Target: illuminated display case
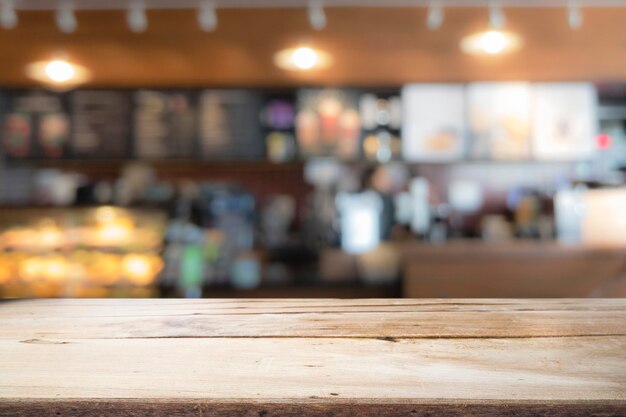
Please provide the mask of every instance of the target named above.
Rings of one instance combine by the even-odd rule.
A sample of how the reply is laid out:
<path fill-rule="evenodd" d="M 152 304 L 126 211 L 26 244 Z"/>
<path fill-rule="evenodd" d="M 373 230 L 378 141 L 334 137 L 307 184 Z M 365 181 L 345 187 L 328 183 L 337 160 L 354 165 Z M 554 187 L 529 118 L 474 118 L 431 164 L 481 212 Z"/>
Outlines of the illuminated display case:
<path fill-rule="evenodd" d="M 93 208 L 57 208 L 0 209 L 0 297 L 102 297 L 107 296 L 140 297 L 157 295 L 156 281 L 162 268 L 161 252 L 167 219 L 166 215 L 158 210 L 117 208 L 108 206 Z"/>

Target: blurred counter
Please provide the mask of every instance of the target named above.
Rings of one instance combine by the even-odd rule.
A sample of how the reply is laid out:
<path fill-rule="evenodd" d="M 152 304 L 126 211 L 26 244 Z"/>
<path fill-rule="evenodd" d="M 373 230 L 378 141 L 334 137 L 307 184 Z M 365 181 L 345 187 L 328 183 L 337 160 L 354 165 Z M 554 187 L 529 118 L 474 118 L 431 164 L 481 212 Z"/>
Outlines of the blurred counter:
<path fill-rule="evenodd" d="M 234 257 L 222 259 L 215 254 L 225 253 L 223 247 L 211 247 L 215 232 L 198 230 L 199 242 L 173 245 L 172 221 L 166 235 L 166 215 L 162 210 L 130 209 L 103 206 L 95 208 L 60 208 L 4 209 L 0 218 L 0 297 L 153 297 L 157 296 L 301 298 L 370 298 L 393 297 L 419 298 L 448 297 L 465 298 L 626 297 L 626 245 L 619 242 L 620 231 L 613 226 L 607 230 L 612 246 L 559 244 L 555 241 L 510 240 L 488 243 L 479 239 L 453 240 L 440 244 L 421 242 L 406 237 L 397 241 L 380 243 L 375 249 L 356 255 L 335 247 L 281 250 L 249 249 Z M 220 264 L 227 280 L 217 280 Z"/>
<path fill-rule="evenodd" d="M 610 247 L 570 246 L 549 242 L 516 241 L 499 243 L 486 243 L 478 241 L 453 241 L 444 245 L 408 244 L 402 246 L 404 271 L 403 276 L 403 297 L 457 297 L 505 298 L 514 297 L 522 298 L 551 297 L 626 297 L 626 247 L 618 248 Z"/>

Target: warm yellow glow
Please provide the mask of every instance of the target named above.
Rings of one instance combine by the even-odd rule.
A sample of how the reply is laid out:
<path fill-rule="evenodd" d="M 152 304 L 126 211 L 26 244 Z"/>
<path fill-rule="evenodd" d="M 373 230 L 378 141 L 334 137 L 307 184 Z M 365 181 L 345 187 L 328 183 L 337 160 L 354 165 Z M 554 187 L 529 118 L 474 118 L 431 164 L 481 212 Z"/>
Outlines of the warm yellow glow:
<path fill-rule="evenodd" d="M 496 55 L 515 51 L 521 47 L 521 39 L 516 35 L 510 32 L 495 30 L 489 30 L 487 31 L 473 34 L 465 37 L 461 42 L 461 49 L 467 53 L 477 55 Z"/>
<path fill-rule="evenodd" d="M 68 267 L 67 261 L 64 258 L 56 256 L 49 259 L 43 264 L 43 275 L 49 280 L 57 282 L 61 282 L 67 279 Z"/>
<path fill-rule="evenodd" d="M 480 45 L 484 52 L 491 54 L 497 54 L 502 52 L 505 48 L 507 44 L 507 39 L 501 32 L 497 31 L 490 31 L 481 36 L 480 41 Z"/>
<path fill-rule="evenodd" d="M 1 259 L 0 262 L 0 284 L 4 284 L 10 281 L 13 277 L 11 269 L 9 266 L 9 262 L 5 259 Z"/>
<path fill-rule="evenodd" d="M 19 272 L 20 278 L 26 281 L 34 281 L 40 278 L 42 272 L 44 268 L 42 263 L 40 259 L 35 257 L 28 259 L 21 263 L 19 267 Z"/>
<path fill-rule="evenodd" d="M 98 222 L 102 222 L 104 223 L 113 220 L 116 216 L 116 210 L 112 207 L 101 207 L 96 209 L 95 213 L 95 217 Z"/>
<path fill-rule="evenodd" d="M 98 227 L 98 243 L 102 245 L 112 245 L 112 246 L 128 242 L 132 238 L 133 224 L 131 220 L 123 218 L 119 218 L 110 221 Z"/>
<path fill-rule="evenodd" d="M 74 77 L 75 73 L 74 67 L 66 61 L 58 60 L 54 60 L 45 65 L 44 71 L 47 76 L 53 81 L 59 83 L 68 82 Z"/>
<path fill-rule="evenodd" d="M 35 80 L 53 87 L 62 88 L 68 88 L 73 87 L 85 82 L 89 79 L 89 73 L 87 69 L 81 66 L 62 59 L 55 59 L 48 61 L 41 61 L 35 62 L 27 66 L 26 72 L 29 77 Z"/>
<path fill-rule="evenodd" d="M 278 52 L 274 57 L 274 61 L 277 66 L 283 69 L 290 70 L 303 71 L 326 68 L 330 65 L 330 58 L 328 54 L 322 51 L 306 46 L 301 46 L 301 47 L 286 49 Z"/>
<path fill-rule="evenodd" d="M 129 255 L 124 258 L 123 263 L 123 268 L 125 274 L 131 277 L 144 277 L 147 275 L 149 275 L 151 270 L 150 265 L 147 259 L 139 255 Z"/>
<path fill-rule="evenodd" d="M 158 257 L 151 255 L 130 254 L 123 257 L 122 268 L 124 276 L 131 282 L 136 285 L 148 285 L 155 279 L 156 275 L 162 268 L 162 262 Z"/>
<path fill-rule="evenodd" d="M 40 232 L 36 244 L 47 247 L 56 247 L 60 245 L 63 241 L 63 236 L 59 228 L 52 226 L 47 226 L 40 229 Z"/>
<path fill-rule="evenodd" d="M 301 69 L 306 70 L 313 68 L 317 63 L 319 58 L 317 53 L 313 49 L 306 47 L 302 47 L 296 49 L 292 54 L 291 58 L 295 66 Z"/>

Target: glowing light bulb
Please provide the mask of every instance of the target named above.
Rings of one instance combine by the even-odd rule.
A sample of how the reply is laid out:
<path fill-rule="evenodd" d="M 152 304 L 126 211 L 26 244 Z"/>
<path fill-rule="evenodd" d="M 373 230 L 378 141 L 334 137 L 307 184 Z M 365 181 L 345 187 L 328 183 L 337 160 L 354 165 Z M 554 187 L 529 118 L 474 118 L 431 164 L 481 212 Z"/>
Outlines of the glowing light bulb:
<path fill-rule="evenodd" d="M 74 67 L 69 63 L 65 61 L 61 60 L 53 60 L 46 64 L 44 70 L 46 76 L 54 82 L 61 83 L 69 81 L 74 77 L 75 73 Z"/>
<path fill-rule="evenodd" d="M 278 52 L 274 55 L 274 63 L 279 67 L 286 70 L 305 71 L 316 69 L 317 70 L 326 68 L 331 65 L 331 58 L 328 53 L 320 50 L 314 49 L 308 46 L 300 46 L 293 48 L 285 49 Z"/>
<path fill-rule="evenodd" d="M 498 54 L 504 51 L 507 45 L 507 39 L 501 32 L 497 31 L 488 31 L 482 35 L 480 41 L 480 45 L 483 51 L 488 54 Z"/>
<path fill-rule="evenodd" d="M 293 64 L 298 68 L 304 70 L 311 69 L 316 66 L 318 60 L 318 56 L 316 52 L 312 49 L 307 47 L 301 47 L 293 50 L 292 56 Z"/>
<path fill-rule="evenodd" d="M 65 91 L 89 80 L 90 74 L 86 68 L 80 65 L 72 63 L 64 59 L 55 59 L 48 61 L 39 61 L 28 64 L 25 70 L 27 76 L 46 85 L 50 88 L 60 91 Z"/>
<path fill-rule="evenodd" d="M 522 43 L 520 37 L 513 33 L 494 29 L 469 35 L 463 38 L 461 42 L 461 49 L 468 54 L 479 55 L 486 55 L 491 56 L 511 52 L 520 48 Z"/>

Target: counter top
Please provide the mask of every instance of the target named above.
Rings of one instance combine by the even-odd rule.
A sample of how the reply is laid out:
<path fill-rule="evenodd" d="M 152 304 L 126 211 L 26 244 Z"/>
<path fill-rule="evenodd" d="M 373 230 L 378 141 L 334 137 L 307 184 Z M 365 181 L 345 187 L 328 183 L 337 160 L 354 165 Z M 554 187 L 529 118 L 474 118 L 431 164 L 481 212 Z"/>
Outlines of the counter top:
<path fill-rule="evenodd" d="M 403 255 L 408 257 L 424 255 L 429 256 L 446 255 L 450 253 L 457 253 L 470 256 L 491 255 L 495 254 L 512 258 L 533 256 L 542 257 L 569 256 L 573 255 L 580 256 L 614 256 L 618 255 L 626 257 L 626 246 L 606 245 L 565 244 L 555 240 L 543 241 L 528 239 L 515 239 L 503 241 L 486 241 L 478 239 L 454 239 L 438 244 L 434 244 L 426 242 L 402 242 L 397 244 Z"/>
<path fill-rule="evenodd" d="M 579 298 L 596 297 L 619 298 L 626 297 L 626 248 L 577 245 L 568 246 L 553 242 L 519 241 L 492 243 L 476 241 L 452 241 L 443 245 L 405 244 L 402 248 L 404 258 L 403 295 L 409 298 L 447 297 L 452 298 Z"/>
<path fill-rule="evenodd" d="M 36 300 L 0 302 L 0 416 L 162 415 L 167 416 L 421 416 L 537 416 L 587 416 L 595 413 L 604 416 L 626 416 L 626 299 L 498 300 L 429 299 L 401 300 L 270 300 Z"/>

